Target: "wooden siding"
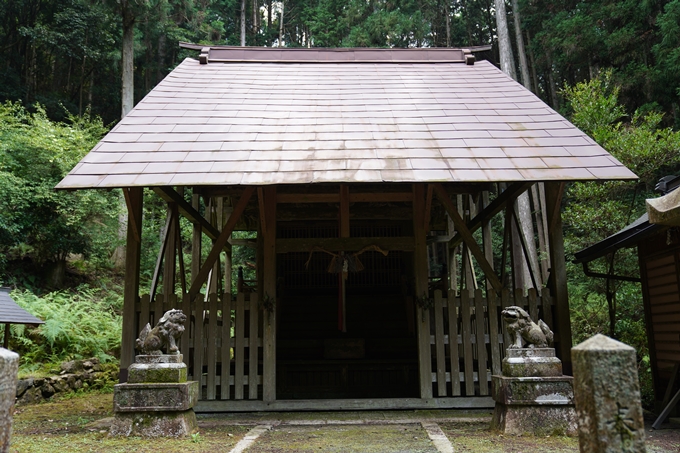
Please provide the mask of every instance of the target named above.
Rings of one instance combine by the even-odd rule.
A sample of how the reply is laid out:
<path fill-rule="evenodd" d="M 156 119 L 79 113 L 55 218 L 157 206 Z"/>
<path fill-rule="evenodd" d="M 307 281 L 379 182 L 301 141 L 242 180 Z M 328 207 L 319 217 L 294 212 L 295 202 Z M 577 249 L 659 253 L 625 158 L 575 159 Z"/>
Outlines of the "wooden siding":
<path fill-rule="evenodd" d="M 650 352 L 653 358 L 652 363 L 657 399 L 662 396 L 668 384 L 674 365 L 680 362 L 680 288 L 678 276 L 680 272 L 680 250 L 676 249 L 656 256 L 641 257 L 641 265 L 643 272 L 643 286 L 647 300 L 648 334 L 650 338 Z"/>
<path fill-rule="evenodd" d="M 188 380 L 200 380 L 200 400 L 262 400 L 262 312 L 259 307 L 259 299 L 256 293 L 246 294 L 240 293 L 232 300 L 230 293 L 220 297 L 216 294 L 210 294 L 207 298 L 200 293 L 193 302 L 186 298 L 182 300 L 173 294 L 168 297 L 158 294 L 150 304 L 149 295 L 143 295 L 135 306 L 136 331 L 139 332 L 148 321 L 153 326 L 164 312 L 172 308 L 181 308 L 186 314 L 191 313 L 185 327 L 185 331 L 180 340 L 180 350 L 188 367 Z M 225 323 L 225 316 L 228 312 L 230 321 Z"/>
<path fill-rule="evenodd" d="M 502 308 L 512 305 L 521 306 L 535 318 L 542 319 L 553 329 L 553 302 L 547 291 L 542 295 L 538 295 L 532 288 L 526 297 L 520 289 L 513 294 L 507 290 L 503 291 L 500 300 L 496 297 L 484 297 L 482 290 L 464 291 L 456 298 L 452 290 L 445 299 L 440 289 L 434 292 L 434 306 L 430 310 L 430 329 L 429 346 L 431 351 L 433 392 L 435 397 L 480 396 L 490 396 L 490 383 L 492 374 L 500 374 L 502 360 L 508 343 L 505 327 L 500 315 Z"/>

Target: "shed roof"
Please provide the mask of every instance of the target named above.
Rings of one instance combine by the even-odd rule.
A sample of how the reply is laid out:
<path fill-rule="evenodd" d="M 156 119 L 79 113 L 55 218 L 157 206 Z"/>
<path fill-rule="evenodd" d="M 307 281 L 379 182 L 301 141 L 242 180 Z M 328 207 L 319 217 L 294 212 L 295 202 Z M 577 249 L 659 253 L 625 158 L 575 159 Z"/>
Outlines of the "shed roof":
<path fill-rule="evenodd" d="M 0 324 L 43 324 L 44 322 L 19 306 L 10 296 L 8 288 L 0 288 Z"/>
<path fill-rule="evenodd" d="M 199 61 L 187 58 L 148 94 L 56 187 L 61 188 L 100 188 L 144 186 L 290 184 L 329 182 L 461 182 L 630 179 L 637 177 L 592 140 L 530 92 L 488 62 L 471 63 L 469 51 L 457 49 L 252 49 L 204 48 Z"/>

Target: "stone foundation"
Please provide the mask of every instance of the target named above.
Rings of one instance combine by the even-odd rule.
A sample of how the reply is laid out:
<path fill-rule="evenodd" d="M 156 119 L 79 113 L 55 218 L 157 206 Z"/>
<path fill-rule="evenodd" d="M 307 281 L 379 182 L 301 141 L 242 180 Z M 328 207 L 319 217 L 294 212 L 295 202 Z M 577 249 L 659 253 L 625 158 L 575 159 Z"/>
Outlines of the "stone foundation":
<path fill-rule="evenodd" d="M 578 434 L 578 428 L 574 404 L 572 377 L 562 375 L 561 361 L 556 358 L 552 348 L 508 349 L 506 357 L 503 361 L 503 376 L 492 376 L 492 397 L 496 403 L 491 425 L 492 429 L 507 434 L 531 434 L 539 436 L 556 434 L 574 436 Z"/>
<path fill-rule="evenodd" d="M 109 434 L 115 436 L 168 437 L 178 437 L 185 436 L 192 433 L 197 432 L 198 428 L 195 414 L 192 408 L 186 411 L 156 412 L 139 412 L 117 413 L 111 426 Z"/>
<path fill-rule="evenodd" d="M 172 355 L 138 355 L 134 364 L 129 367 L 129 382 L 114 386 L 114 420 L 109 435 L 120 436 L 167 437 L 186 436 L 197 431 L 196 417 L 193 408 L 198 400 L 200 384 L 196 381 L 187 381 L 187 370 L 180 353 Z"/>

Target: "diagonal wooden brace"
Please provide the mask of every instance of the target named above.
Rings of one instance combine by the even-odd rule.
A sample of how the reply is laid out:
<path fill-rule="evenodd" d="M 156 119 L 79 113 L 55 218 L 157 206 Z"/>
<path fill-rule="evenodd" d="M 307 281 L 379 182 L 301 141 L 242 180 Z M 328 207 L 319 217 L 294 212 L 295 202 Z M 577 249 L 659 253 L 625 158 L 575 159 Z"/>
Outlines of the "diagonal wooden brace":
<path fill-rule="evenodd" d="M 215 241 L 220 234 L 218 229 L 216 228 L 185 200 L 183 196 L 170 187 L 157 187 L 153 189 L 161 198 L 168 202 L 176 203 L 180 213 L 186 218 L 193 223 L 201 226 L 208 237 Z"/>
<path fill-rule="evenodd" d="M 458 212 L 452 200 L 440 184 L 433 184 L 434 191 L 447 212 L 453 221 L 457 230 L 470 251 L 484 272 L 485 275 L 494 289 L 500 292 L 502 289 L 502 285 L 493 268 L 487 260 L 483 252 L 475 240 L 471 232 Z"/>
<path fill-rule="evenodd" d="M 520 195 L 530 188 L 533 182 L 516 182 L 509 186 L 501 193 L 485 208 L 474 217 L 467 225 L 468 230 L 473 233 L 482 226 L 484 220 L 490 219 L 504 208 L 508 202 L 513 202 Z M 463 236 L 458 232 L 449 243 L 449 248 L 453 248 L 463 242 Z"/>
<path fill-rule="evenodd" d="M 189 292 L 189 296 L 192 301 L 195 298 L 206 279 L 219 255 L 227 243 L 230 236 L 233 230 L 245 209 L 250 199 L 255 191 L 255 187 L 246 187 L 241 197 L 232 212 L 218 237 L 216 239 L 210 252 L 191 285 Z"/>

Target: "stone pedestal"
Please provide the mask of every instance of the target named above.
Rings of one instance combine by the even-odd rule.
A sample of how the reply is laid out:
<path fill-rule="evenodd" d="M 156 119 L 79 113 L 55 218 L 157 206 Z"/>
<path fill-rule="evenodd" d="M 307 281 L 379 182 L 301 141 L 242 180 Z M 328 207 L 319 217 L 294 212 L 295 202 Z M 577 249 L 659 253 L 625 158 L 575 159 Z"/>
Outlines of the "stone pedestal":
<path fill-rule="evenodd" d="M 0 347 L 0 452 L 5 453 L 9 452 L 12 426 L 12 419 L 16 394 L 17 384 L 17 378 L 19 355 L 6 349 Z"/>
<path fill-rule="evenodd" d="M 136 357 L 136 362 L 130 366 L 128 382 L 114 386 L 114 408 L 115 418 L 110 431 L 110 435 L 155 437 L 175 437 L 189 435 L 197 430 L 196 418 L 193 408 L 198 399 L 200 384 L 196 381 L 187 381 L 187 371 L 181 355 L 141 355 Z"/>
<path fill-rule="evenodd" d="M 635 349 L 603 335 L 599 334 L 572 348 L 572 360 L 574 365 L 576 410 L 578 415 L 580 452 L 594 453 L 625 452 L 630 453 L 641 453 L 646 452 L 643 414 L 640 401 L 640 393 Z"/>
<path fill-rule="evenodd" d="M 509 349 L 502 365 L 503 376 L 492 375 L 492 397 L 496 403 L 491 428 L 507 434 L 519 434 L 550 435 L 555 434 L 576 435 L 577 427 L 573 399 L 573 378 L 562 375 L 561 361 L 555 356 L 554 348 Z"/>

